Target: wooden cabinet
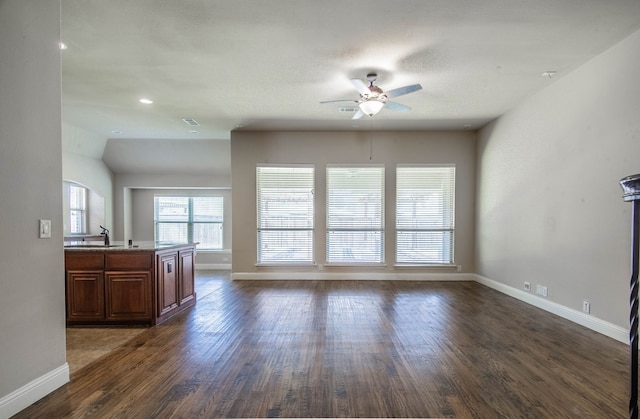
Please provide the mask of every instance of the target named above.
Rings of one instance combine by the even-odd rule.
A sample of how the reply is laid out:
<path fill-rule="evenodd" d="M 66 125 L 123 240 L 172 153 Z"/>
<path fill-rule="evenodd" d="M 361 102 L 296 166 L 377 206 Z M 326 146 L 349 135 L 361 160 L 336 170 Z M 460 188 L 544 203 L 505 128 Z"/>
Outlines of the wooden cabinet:
<path fill-rule="evenodd" d="M 69 271 L 67 274 L 67 299 L 66 303 L 68 320 L 89 321 L 104 320 L 104 276 L 103 271 Z"/>
<path fill-rule="evenodd" d="M 152 316 L 151 291 L 151 272 L 125 272 L 109 271 L 105 273 L 105 312 L 106 320 L 113 321 L 126 321 L 124 322 L 139 320 L 146 322 L 151 320 Z"/>
<path fill-rule="evenodd" d="M 172 252 L 167 254 L 159 254 L 157 263 L 158 267 L 158 317 L 163 316 L 178 308 L 179 299 L 178 298 L 178 286 L 177 279 L 178 259 L 177 252 Z"/>
<path fill-rule="evenodd" d="M 177 251 L 159 252 L 156 256 L 157 282 L 157 313 L 158 321 L 162 321 L 182 310 L 195 304 L 196 296 L 194 286 L 194 249 L 182 249 Z"/>
<path fill-rule="evenodd" d="M 196 297 L 194 286 L 194 259 L 195 253 L 193 249 L 186 250 L 182 250 L 178 252 L 179 262 L 179 304 L 183 305 L 188 303 Z"/>
<path fill-rule="evenodd" d="M 67 321 L 92 322 L 104 320 L 104 305 L 105 301 L 104 286 L 104 254 L 92 252 L 76 252 L 72 254 L 65 253 L 66 279 L 66 299 Z"/>
<path fill-rule="evenodd" d="M 67 324 L 157 324 L 195 304 L 196 298 L 194 286 L 194 246 L 186 246 L 166 251 L 122 250 L 65 251 Z"/>
<path fill-rule="evenodd" d="M 130 252 L 124 251 L 114 252 L 108 251 L 105 255 L 105 319 L 110 322 L 141 322 L 152 323 L 153 316 L 152 299 L 153 252 Z"/>

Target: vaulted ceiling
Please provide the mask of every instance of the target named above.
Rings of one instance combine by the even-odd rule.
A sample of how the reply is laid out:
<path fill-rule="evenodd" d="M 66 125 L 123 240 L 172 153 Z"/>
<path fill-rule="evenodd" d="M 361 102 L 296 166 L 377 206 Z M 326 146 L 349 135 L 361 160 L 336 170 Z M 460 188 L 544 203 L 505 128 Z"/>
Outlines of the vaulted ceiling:
<path fill-rule="evenodd" d="M 102 138 L 118 140 L 120 145 L 133 140 L 228 140 L 233 129 L 338 130 L 363 129 L 398 130 L 449 129 L 477 129 L 640 28 L 640 2 L 636 0 L 485 0 L 472 2 L 467 0 L 277 0 L 62 0 L 62 41 L 68 46 L 62 53 L 63 121 Z M 340 112 L 344 104 L 320 104 L 325 100 L 360 98 L 349 79 L 366 77 L 369 72 L 378 73 L 377 85 L 386 90 L 418 82 L 424 89 L 393 100 L 412 108 L 408 113 L 385 109 L 370 119 L 352 120 L 353 112 Z M 197 127 L 184 123 L 184 118 L 197 120 Z M 153 99 L 153 104 L 139 103 L 141 98 Z M 541 75 L 548 70 L 556 73 L 553 77 Z"/>

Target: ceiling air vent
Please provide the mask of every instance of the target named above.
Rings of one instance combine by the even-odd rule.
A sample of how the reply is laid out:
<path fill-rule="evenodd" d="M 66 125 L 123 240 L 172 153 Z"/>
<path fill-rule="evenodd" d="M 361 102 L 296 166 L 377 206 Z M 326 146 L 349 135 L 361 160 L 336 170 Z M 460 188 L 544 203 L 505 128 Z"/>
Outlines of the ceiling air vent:
<path fill-rule="evenodd" d="M 338 108 L 339 112 L 346 113 L 351 113 L 356 112 L 358 108 L 354 107 L 340 107 Z"/>
<path fill-rule="evenodd" d="M 192 126 L 199 126 L 199 124 L 195 119 L 189 118 L 184 118 L 181 120 L 187 124 L 187 125 Z"/>

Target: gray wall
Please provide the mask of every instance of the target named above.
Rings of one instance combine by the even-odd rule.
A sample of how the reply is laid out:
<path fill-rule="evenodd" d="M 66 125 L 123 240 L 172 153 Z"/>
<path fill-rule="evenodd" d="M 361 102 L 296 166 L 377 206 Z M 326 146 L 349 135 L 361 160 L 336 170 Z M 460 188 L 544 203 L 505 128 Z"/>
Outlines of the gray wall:
<path fill-rule="evenodd" d="M 231 264 L 231 228 L 232 222 L 231 199 L 231 191 L 227 189 L 135 189 L 131 189 L 132 235 L 132 241 L 154 241 L 154 195 L 203 196 L 222 196 L 224 201 L 224 234 L 223 238 L 224 250 L 220 251 L 198 251 L 196 255 L 196 268 L 229 268 Z"/>
<path fill-rule="evenodd" d="M 630 236 L 631 204 L 623 202 L 619 179 L 640 171 L 640 33 L 636 33 L 507 113 L 479 133 L 478 160 L 476 269 L 479 275 L 517 289 L 522 289 L 524 281 L 548 286 L 550 300 L 580 312 L 583 299 L 591 300 L 591 315 L 628 329 L 628 284 L 630 273 Z"/>
<path fill-rule="evenodd" d="M 42 390 L 42 385 L 29 389 L 28 395 L 16 394 L 17 400 L 5 397 L 46 375 L 58 385 L 68 380 L 65 349 L 65 329 L 62 200 L 60 53 L 57 47 L 60 35 L 60 2 L 36 0 L 2 0 L 0 4 L 0 56 L 2 60 L 0 76 L 0 192 L 3 197 L 0 202 L 0 416 L 13 414 L 21 402 Z M 52 239 L 38 239 L 38 219 L 52 220 Z"/>
<path fill-rule="evenodd" d="M 230 163 L 229 141 L 223 140 L 184 141 L 147 139 L 126 142 L 109 139 L 104 154 L 104 161 L 115 173 L 113 187 L 113 218 L 114 226 L 112 233 L 115 240 L 139 239 L 133 236 L 135 227 L 133 218 L 132 191 L 138 189 L 182 189 L 186 190 L 201 189 L 228 189 L 230 185 Z"/>
<path fill-rule="evenodd" d="M 231 261 L 231 219 L 232 219 L 229 170 L 219 175 L 211 174 L 205 175 L 183 174 L 116 174 L 114 178 L 114 198 L 113 202 L 114 214 L 114 240 L 120 240 L 149 241 L 154 239 L 153 222 L 153 199 L 154 193 L 164 193 L 171 192 L 189 194 L 200 194 L 204 193 L 221 194 L 225 197 L 225 223 L 228 227 L 225 231 L 225 251 L 217 252 L 197 252 L 195 261 L 197 268 L 229 268 Z M 228 150 L 228 142 L 216 141 L 216 145 L 220 144 L 223 150 Z"/>
<path fill-rule="evenodd" d="M 231 144 L 233 227 L 233 263 L 232 270 L 235 275 L 275 269 L 256 268 L 256 202 L 255 169 L 258 163 L 306 163 L 315 165 L 316 187 L 315 227 L 315 259 L 318 264 L 325 264 L 325 169 L 327 164 L 385 164 L 386 184 L 385 206 L 386 228 L 385 250 L 387 267 L 383 268 L 370 268 L 375 272 L 392 273 L 400 271 L 393 268 L 394 257 L 395 167 L 401 163 L 432 164 L 441 163 L 456 163 L 456 214 L 455 263 L 462 266 L 464 272 L 474 272 L 474 256 L 475 156 L 476 151 L 475 132 L 250 132 L 232 131 Z M 331 267 L 331 272 L 348 271 L 348 268 Z M 291 267 L 284 270 L 291 273 Z M 361 272 L 367 268 L 358 268 Z"/>

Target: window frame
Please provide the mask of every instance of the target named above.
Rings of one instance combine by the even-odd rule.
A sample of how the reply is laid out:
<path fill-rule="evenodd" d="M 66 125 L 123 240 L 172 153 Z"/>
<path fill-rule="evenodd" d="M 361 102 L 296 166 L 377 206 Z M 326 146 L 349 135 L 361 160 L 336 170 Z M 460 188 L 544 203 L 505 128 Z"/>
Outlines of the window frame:
<path fill-rule="evenodd" d="M 395 266 L 455 266 L 455 212 L 456 190 L 456 164 L 397 164 L 396 169 L 396 199 L 395 208 L 396 214 L 395 231 Z M 426 215 L 420 218 L 414 218 L 415 224 L 422 224 L 422 227 L 407 228 L 402 226 L 401 215 L 405 202 L 401 198 L 402 191 L 407 189 L 399 185 L 403 180 L 401 174 L 402 169 L 432 169 L 439 170 L 448 169 L 449 173 L 441 178 L 441 182 L 447 182 L 448 186 L 442 185 L 440 198 L 442 201 L 441 208 L 423 201 L 423 207 L 428 207 L 427 211 L 440 211 L 443 212 L 434 218 Z M 418 236 L 433 233 L 449 233 L 448 246 L 443 236 L 442 245 L 437 251 L 442 252 L 442 257 L 437 261 L 426 259 L 400 257 L 400 245 L 401 241 L 400 236 L 408 233 Z M 436 176 L 431 179 L 436 180 Z M 433 188 L 429 190 L 439 190 Z"/>
<path fill-rule="evenodd" d="M 69 220 L 69 234 L 72 236 L 79 236 L 87 234 L 88 205 L 88 201 L 89 189 L 80 184 L 70 181 L 66 181 L 66 185 L 68 189 Z M 80 206 L 76 208 L 73 204 L 72 194 L 73 195 L 72 189 L 76 189 L 80 191 L 82 196 L 80 200 Z M 72 231 L 76 223 L 74 223 L 74 213 L 79 213 L 80 229 L 82 231 Z"/>
<path fill-rule="evenodd" d="M 326 228 L 325 243 L 326 251 L 326 266 L 385 266 L 385 202 L 386 198 L 385 177 L 385 164 L 328 164 L 326 168 Z M 372 197 L 376 205 L 372 210 L 374 215 L 369 217 L 369 221 L 376 221 L 375 226 L 365 227 L 361 224 L 366 219 L 361 216 L 365 216 L 369 209 L 367 204 L 364 212 L 355 223 L 361 225 L 341 225 L 346 220 L 340 220 L 337 212 L 342 204 L 332 205 L 333 200 L 340 199 L 343 203 L 350 198 L 358 198 L 356 193 L 342 193 L 334 194 L 333 191 L 339 189 L 331 185 L 336 182 L 342 181 L 346 178 L 332 180 L 332 176 L 336 176 L 342 171 L 354 171 L 354 175 L 361 176 L 357 172 L 362 169 L 372 169 L 377 172 L 374 177 L 379 183 L 370 187 L 377 186 L 377 196 Z M 354 254 L 353 248 L 342 248 L 342 258 L 337 256 L 332 246 L 340 243 L 334 238 L 342 233 L 348 238 L 351 233 L 351 240 L 355 239 L 354 235 L 361 234 L 367 239 L 373 234 L 372 246 L 368 246 L 369 250 L 360 246 Z M 352 206 L 352 210 L 357 211 L 358 204 Z M 367 261 L 367 253 L 374 258 Z M 373 174 L 366 174 L 373 179 Z M 362 175 L 367 173 L 363 170 Z"/>
<path fill-rule="evenodd" d="M 163 194 L 156 194 L 154 197 L 154 240 L 160 243 L 159 236 L 159 228 L 161 224 L 169 224 L 186 225 L 186 234 L 188 243 L 196 243 L 195 233 L 197 225 L 219 225 L 219 247 L 204 247 L 202 243 L 198 242 L 195 247 L 199 251 L 220 251 L 224 250 L 224 197 L 221 195 L 199 195 Z M 187 220 L 159 220 L 158 207 L 158 200 L 164 198 L 178 198 L 187 200 Z M 214 202 L 212 208 L 220 210 L 212 215 L 219 218 L 219 220 L 211 221 L 207 221 L 195 220 L 194 209 L 195 206 L 194 201 L 200 199 L 213 199 L 221 202 Z"/>
<path fill-rule="evenodd" d="M 257 164 L 255 173 L 256 197 L 256 266 L 286 266 L 315 265 L 315 164 Z M 263 211 L 269 202 L 279 202 L 278 194 L 301 194 L 301 199 L 296 207 L 297 215 L 282 216 L 282 205 L 277 205 L 273 214 Z M 290 241 L 303 244 L 300 251 L 294 253 L 300 255 L 280 259 L 276 253 L 264 251 L 266 247 L 276 241 L 286 244 Z M 271 173 L 272 179 L 268 179 L 268 172 L 273 172 L 281 170 L 281 174 Z M 290 252 L 290 249 L 279 248 L 279 253 Z M 290 200 L 292 196 L 288 196 L 283 199 Z M 274 189 L 267 194 L 269 187 Z M 282 175 L 282 179 L 276 178 Z M 289 226 L 283 225 L 288 222 Z"/>

